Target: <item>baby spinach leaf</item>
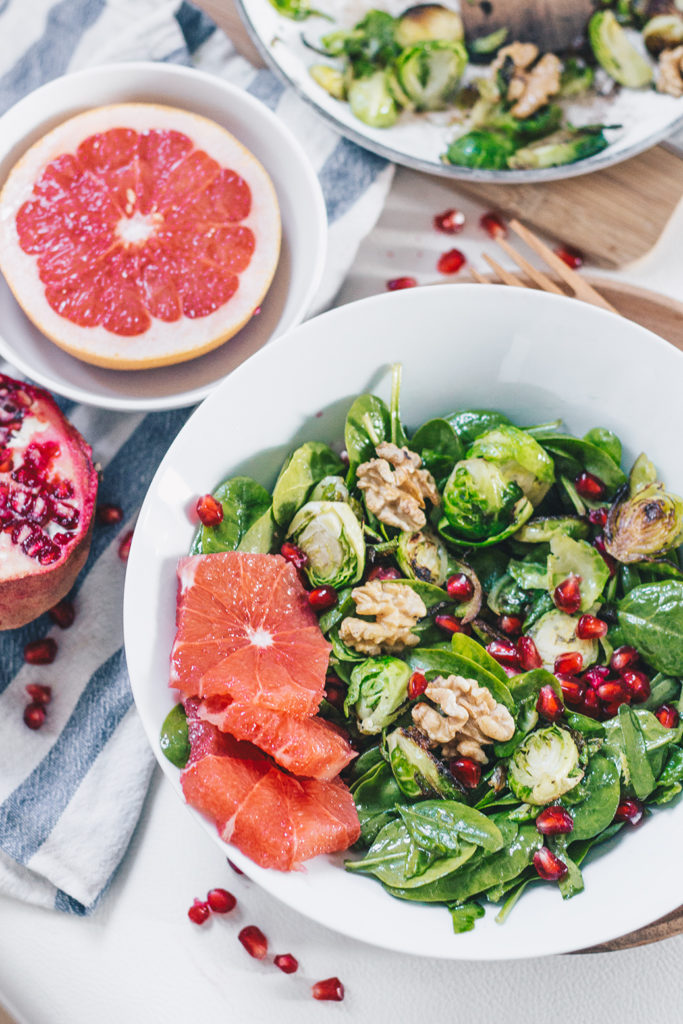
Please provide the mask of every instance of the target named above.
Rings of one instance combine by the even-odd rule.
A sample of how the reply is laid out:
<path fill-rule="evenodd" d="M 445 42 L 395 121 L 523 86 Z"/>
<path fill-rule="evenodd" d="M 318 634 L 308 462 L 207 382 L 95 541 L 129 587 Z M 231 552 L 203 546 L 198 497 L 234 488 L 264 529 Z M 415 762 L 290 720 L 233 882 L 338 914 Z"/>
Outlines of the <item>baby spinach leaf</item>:
<path fill-rule="evenodd" d="M 646 798 L 655 787 L 655 779 L 647 755 L 647 750 L 644 737 L 635 714 L 625 704 L 619 708 L 618 719 L 623 738 L 623 745 L 626 762 L 629 783 L 637 797 L 642 800 Z"/>
<path fill-rule="evenodd" d="M 567 850 L 566 837 L 559 837 L 550 841 L 549 845 L 552 851 L 564 862 L 567 867 L 567 874 L 559 880 L 558 886 L 563 899 L 566 900 L 579 893 L 584 889 L 583 877 L 580 868 L 570 856 Z"/>
<path fill-rule="evenodd" d="M 672 748 L 665 766 L 657 781 L 658 786 L 669 786 L 683 780 L 683 750 L 677 746 L 672 747 Z"/>
<path fill-rule="evenodd" d="M 167 759 L 178 768 L 184 768 L 190 756 L 190 746 L 186 714 L 182 704 L 178 703 L 170 711 L 163 722 L 160 733 L 160 747 Z"/>
<path fill-rule="evenodd" d="M 634 588 L 619 602 L 617 609 L 619 627 L 626 643 L 636 647 L 644 659 L 660 672 L 677 677 L 683 676 L 683 582 L 676 580 L 667 580 L 654 583 L 644 584 Z"/>
<path fill-rule="evenodd" d="M 538 668 L 516 676 L 508 680 L 508 685 L 514 701 L 519 704 L 531 697 L 537 697 L 542 687 L 547 685 L 551 686 L 562 701 L 562 692 L 560 684 L 554 674 L 544 668 Z"/>
<path fill-rule="evenodd" d="M 394 777 L 388 764 L 383 760 L 371 767 L 354 785 L 352 790 L 361 828 L 361 845 L 368 846 L 373 843 L 380 831 L 390 822 L 398 817 L 397 807 L 405 803 L 405 797 L 396 783 Z"/>
<path fill-rule="evenodd" d="M 620 778 L 618 769 L 612 761 L 600 755 L 596 755 L 590 761 L 582 783 L 582 788 L 586 795 L 582 801 L 567 807 L 574 821 L 574 828 L 570 835 L 572 842 L 591 838 L 603 830 L 613 821 L 620 798 Z"/>
<path fill-rule="evenodd" d="M 584 435 L 583 440 L 588 442 L 601 449 L 619 466 L 621 462 L 622 454 L 622 445 L 620 440 L 616 434 L 606 428 L 600 427 L 595 427 L 590 430 Z"/>
<path fill-rule="evenodd" d="M 434 861 L 421 875 L 408 878 L 407 873 L 408 859 L 412 853 L 413 844 L 409 832 L 402 821 L 392 821 L 381 830 L 367 854 L 362 860 L 346 862 L 345 867 L 349 872 L 372 874 L 385 885 L 411 890 L 430 885 L 443 876 L 457 870 L 474 854 L 476 847 L 468 844 L 462 844 L 460 851 L 455 855 Z"/>
<path fill-rule="evenodd" d="M 482 847 L 489 852 L 494 852 L 502 847 L 503 839 L 500 829 L 490 818 L 466 804 L 449 800 L 429 800 L 420 802 L 407 807 L 398 808 L 400 815 L 409 832 L 414 843 L 427 850 L 443 856 L 457 852 L 463 840 Z"/>
<path fill-rule="evenodd" d="M 504 684 L 508 685 L 508 677 L 500 663 L 495 660 L 484 647 L 472 638 L 463 633 L 457 633 L 452 636 L 451 643 L 452 652 L 457 654 L 480 666 Z"/>
<path fill-rule="evenodd" d="M 353 586 L 349 586 L 338 591 L 336 604 L 321 615 L 318 621 L 321 630 L 325 635 L 344 618 L 355 613 L 355 602 L 351 596 Z"/>
<path fill-rule="evenodd" d="M 602 738 L 605 734 L 604 726 L 599 722 L 589 717 L 573 711 L 567 711 L 566 716 L 566 724 L 572 729 L 583 734 L 584 736 Z"/>
<path fill-rule="evenodd" d="M 438 605 L 453 602 L 446 590 L 433 584 L 425 582 L 421 580 L 407 579 L 399 579 L 394 582 L 407 586 L 417 594 L 423 601 L 428 611 Z"/>
<path fill-rule="evenodd" d="M 538 432 L 535 437 L 543 447 L 559 459 L 561 469 L 566 459 L 571 476 L 575 476 L 576 464 L 601 479 L 611 493 L 626 482 L 626 477 L 619 465 L 603 448 L 588 440 L 548 431 L 544 434 Z"/>
<path fill-rule="evenodd" d="M 392 387 L 390 403 L 390 423 L 391 429 L 390 434 L 391 442 L 399 447 L 406 445 L 408 441 L 407 435 L 402 424 L 400 416 L 400 395 L 402 372 L 402 365 L 398 363 L 392 366 Z"/>
<path fill-rule="evenodd" d="M 496 923 L 501 924 L 505 923 L 510 914 L 528 886 L 541 881 L 534 869 L 533 874 L 530 873 L 526 878 L 524 872 L 521 877 L 521 881 L 517 882 L 508 890 L 509 894 L 495 918 Z"/>
<path fill-rule="evenodd" d="M 221 503 L 223 510 L 223 520 L 215 527 L 201 527 L 200 552 L 204 554 L 236 550 L 247 532 L 270 509 L 271 497 L 267 490 L 251 478 L 244 476 L 239 476 L 227 480 L 218 486 L 212 494 Z"/>
<path fill-rule="evenodd" d="M 450 414 L 444 418 L 451 426 L 459 438 L 464 448 L 468 448 L 476 438 L 502 424 L 511 424 L 509 418 L 502 413 L 494 410 L 466 410 Z"/>
<path fill-rule="evenodd" d="M 365 775 L 370 773 L 370 770 L 381 764 L 386 763 L 383 757 L 380 744 L 378 744 L 367 749 L 352 761 L 345 775 L 352 794 L 357 785 L 363 780 Z"/>
<path fill-rule="evenodd" d="M 464 933 L 473 930 L 476 920 L 484 916 L 485 912 L 484 908 L 478 903 L 473 900 L 463 904 L 454 903 L 448 904 L 448 908 L 451 914 L 453 925 L 453 929 L 456 934 Z"/>
<path fill-rule="evenodd" d="M 344 467 L 339 457 L 327 445 L 320 442 L 306 442 L 293 452 L 282 467 L 273 491 L 273 517 L 278 526 L 287 527 L 296 513 L 304 504 L 309 493 L 316 484 L 325 477 L 331 475 L 339 475 L 344 472 Z"/>
<path fill-rule="evenodd" d="M 667 787 L 658 787 L 650 797 L 650 802 L 658 805 L 662 805 L 670 802 L 679 795 L 683 788 L 679 782 Z"/>
<path fill-rule="evenodd" d="M 360 464 L 376 457 L 376 446 L 383 441 L 388 440 L 391 434 L 390 414 L 384 402 L 374 395 L 366 394 L 358 397 L 353 403 L 347 415 L 344 432 L 344 441 L 349 460 L 347 483 L 349 487 L 353 486 L 357 469 Z"/>
<path fill-rule="evenodd" d="M 461 655 L 447 650 L 417 647 L 410 652 L 407 659 L 408 663 L 412 670 L 441 675 L 445 677 L 452 674 L 474 679 L 479 685 L 487 688 L 497 702 L 504 704 L 509 709 L 514 708 L 514 701 L 507 685 L 480 665 Z"/>
<path fill-rule="evenodd" d="M 252 553 L 271 553 L 278 547 L 278 528 L 273 518 L 271 506 L 246 530 L 239 543 L 237 550 Z"/>
<path fill-rule="evenodd" d="M 462 459 L 464 455 L 463 446 L 451 424 L 447 420 L 438 418 L 429 421 L 419 427 L 410 441 L 410 448 L 420 454 L 424 465 L 431 473 L 438 483 L 442 483 L 450 474 L 456 462 Z"/>

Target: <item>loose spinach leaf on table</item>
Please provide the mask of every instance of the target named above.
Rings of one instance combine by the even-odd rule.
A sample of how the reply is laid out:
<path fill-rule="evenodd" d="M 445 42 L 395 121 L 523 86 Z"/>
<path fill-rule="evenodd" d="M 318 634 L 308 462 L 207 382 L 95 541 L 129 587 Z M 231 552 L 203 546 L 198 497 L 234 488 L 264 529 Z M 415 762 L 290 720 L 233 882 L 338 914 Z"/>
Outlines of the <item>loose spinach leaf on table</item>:
<path fill-rule="evenodd" d="M 635 647 L 646 661 L 660 672 L 677 677 L 683 676 L 683 582 L 676 580 L 666 580 L 655 583 L 650 583 L 637 586 L 622 598 L 617 609 L 619 627 L 625 642 Z"/>

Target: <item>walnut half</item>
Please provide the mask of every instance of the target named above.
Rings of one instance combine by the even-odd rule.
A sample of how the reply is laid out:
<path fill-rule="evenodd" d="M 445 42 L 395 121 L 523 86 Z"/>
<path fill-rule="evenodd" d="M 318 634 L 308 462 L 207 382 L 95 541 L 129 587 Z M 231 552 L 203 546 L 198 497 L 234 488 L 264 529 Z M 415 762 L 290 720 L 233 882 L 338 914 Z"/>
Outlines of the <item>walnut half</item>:
<path fill-rule="evenodd" d="M 352 617 L 343 618 L 340 628 L 340 639 L 346 644 L 362 654 L 377 655 L 383 652 L 398 653 L 419 643 L 419 637 L 411 631 L 418 621 L 427 614 L 426 606 L 420 597 L 408 586 L 393 580 L 383 580 L 375 579 L 351 591 L 358 615 L 375 616 L 374 622 Z"/>
<path fill-rule="evenodd" d="M 672 49 L 663 50 L 659 58 L 657 80 L 657 87 L 658 91 L 677 97 L 683 96 L 683 46 L 679 46 Z"/>
<path fill-rule="evenodd" d="M 426 525 L 425 504 L 427 498 L 435 505 L 440 505 L 440 496 L 431 473 L 423 468 L 421 457 L 416 453 L 388 442 L 381 442 L 375 449 L 379 457 L 362 464 L 357 469 L 357 486 L 364 491 L 367 508 L 383 523 L 410 532 L 414 532 Z"/>
<path fill-rule="evenodd" d="M 413 721 L 429 740 L 431 745 L 442 745 L 443 757 L 453 757 L 457 754 L 471 758 L 481 764 L 486 764 L 488 759 L 482 747 L 493 742 L 504 742 L 512 738 L 515 730 L 514 720 L 505 706 L 496 702 L 488 689 L 479 686 L 475 680 L 459 676 L 451 675 L 446 678 L 438 676 L 428 684 L 424 694 L 438 706 L 438 710 L 426 703 L 419 703 L 412 708 Z"/>

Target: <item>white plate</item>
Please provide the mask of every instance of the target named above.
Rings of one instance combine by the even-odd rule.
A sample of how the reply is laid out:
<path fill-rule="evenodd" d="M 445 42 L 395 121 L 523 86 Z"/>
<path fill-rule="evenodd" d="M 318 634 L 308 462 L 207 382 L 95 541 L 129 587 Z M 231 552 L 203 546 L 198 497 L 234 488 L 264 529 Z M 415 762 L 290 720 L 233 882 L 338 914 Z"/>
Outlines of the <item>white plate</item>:
<path fill-rule="evenodd" d="M 0 275 L 0 354 L 38 383 L 77 401 L 124 411 L 167 409 L 195 404 L 205 397 L 228 373 L 269 340 L 301 322 L 311 304 L 322 274 L 327 244 L 327 218 L 321 188 L 307 156 L 288 128 L 265 106 L 245 92 L 218 77 L 170 63 L 132 62 L 95 67 L 57 78 L 22 99 L 0 119 L 3 156 L 0 162 L 0 188 L 14 163 L 28 147 L 55 124 L 87 108 L 116 102 L 145 101 L 177 106 L 211 118 L 229 130 L 258 157 L 273 180 L 282 216 L 282 249 L 274 280 L 263 302 L 261 314 L 217 350 L 176 366 L 134 371 L 122 371 L 100 368 L 75 359 L 50 341 L 30 322 Z"/>
<path fill-rule="evenodd" d="M 456 134 L 448 111 L 431 114 L 402 113 L 394 126 L 385 129 L 373 128 L 356 119 L 346 102 L 335 100 L 311 78 L 308 68 L 317 63 L 335 64 L 335 60 L 315 53 L 304 41 L 319 47 L 320 37 L 337 28 L 350 28 L 370 9 L 378 7 L 396 16 L 410 6 L 408 0 L 382 0 L 381 4 L 366 0 L 321 0 L 310 5 L 334 18 L 335 23 L 316 17 L 297 22 L 279 14 L 268 0 L 236 0 L 247 29 L 264 57 L 297 92 L 348 138 L 388 159 L 413 168 L 457 179 L 511 183 L 547 181 L 587 174 L 629 158 L 661 141 L 683 124 L 683 100 L 648 89 L 620 89 L 610 98 L 592 97 L 562 103 L 568 121 L 577 125 L 600 123 L 623 126 L 607 134 L 611 144 L 598 155 L 572 164 L 541 170 L 485 170 L 454 166 L 442 162 L 441 156 Z M 477 64 L 472 70 L 479 74 L 485 69 Z M 458 9 L 458 1 L 450 5 Z"/>
<path fill-rule="evenodd" d="M 193 415 L 172 445 L 153 480 L 136 527 L 126 579 L 123 615 L 126 651 L 135 701 L 160 765 L 180 795 L 179 774 L 159 752 L 159 726 L 175 700 L 168 687 L 169 657 L 174 631 L 177 559 L 188 551 L 194 530 L 188 514 L 197 497 L 234 472 L 248 472 L 270 488 L 287 452 L 306 439 L 339 440 L 350 401 L 366 389 L 389 395 L 388 366 L 397 359 L 404 365 L 402 411 L 408 426 L 461 407 L 501 408 L 519 423 L 542 422 L 561 416 L 577 435 L 598 424 L 617 431 L 624 442 L 626 464 L 645 448 L 669 486 L 680 493 L 683 485 L 679 446 L 683 427 L 683 358 L 678 351 L 638 325 L 577 301 L 525 290 L 481 285 L 441 285 L 377 296 L 333 310 L 297 328 L 237 369 Z M 338 931 L 381 946 L 426 956 L 473 959 L 515 958 L 562 952 L 602 942 L 646 924 L 683 903 L 680 845 L 683 840 L 683 804 L 663 809 L 585 868 L 586 892 L 564 904 L 555 886 L 536 887 L 526 894 L 503 928 L 495 924 L 490 908 L 472 933 L 455 936 L 447 910 L 393 900 L 374 880 L 344 873 L 341 857 L 319 857 L 300 872 L 288 874 L 260 869 L 220 840 L 213 824 L 203 822 L 208 834 L 265 889 L 299 911 Z"/>

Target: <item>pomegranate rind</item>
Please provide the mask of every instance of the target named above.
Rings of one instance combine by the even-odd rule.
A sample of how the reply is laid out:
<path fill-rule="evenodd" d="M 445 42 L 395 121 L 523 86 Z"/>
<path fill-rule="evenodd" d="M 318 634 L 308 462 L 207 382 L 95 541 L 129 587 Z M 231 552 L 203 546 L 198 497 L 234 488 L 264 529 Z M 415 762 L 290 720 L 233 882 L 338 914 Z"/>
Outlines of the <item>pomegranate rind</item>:
<path fill-rule="evenodd" d="M 179 363 L 209 352 L 231 338 L 248 322 L 264 298 L 276 270 L 281 242 L 281 224 L 277 198 L 270 177 L 255 156 L 222 126 L 200 115 L 163 105 L 129 103 L 96 108 L 70 118 L 46 134 L 28 150 L 11 171 L 0 196 L 0 267 L 13 294 L 30 320 L 56 345 L 85 362 L 117 369 L 142 369 Z M 238 224 L 252 231 L 257 243 L 248 266 L 238 276 L 238 286 L 232 297 L 211 314 L 191 319 L 186 316 L 171 322 L 153 318 L 144 334 L 124 338 L 99 325 L 82 327 L 58 314 L 47 301 L 35 257 L 22 251 L 15 218 L 22 205 L 33 197 L 33 188 L 48 164 L 64 154 L 74 153 L 80 143 L 94 135 L 122 126 L 140 132 L 154 130 L 180 132 L 223 167 L 234 171 L 249 185 L 252 200 L 250 214 Z"/>

